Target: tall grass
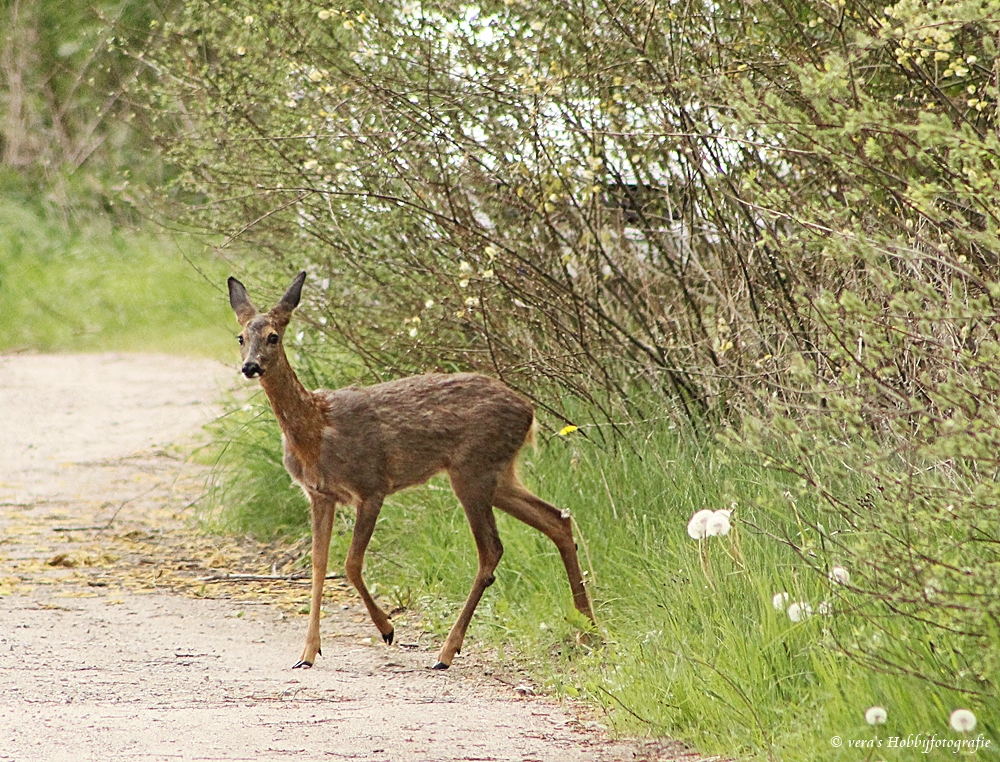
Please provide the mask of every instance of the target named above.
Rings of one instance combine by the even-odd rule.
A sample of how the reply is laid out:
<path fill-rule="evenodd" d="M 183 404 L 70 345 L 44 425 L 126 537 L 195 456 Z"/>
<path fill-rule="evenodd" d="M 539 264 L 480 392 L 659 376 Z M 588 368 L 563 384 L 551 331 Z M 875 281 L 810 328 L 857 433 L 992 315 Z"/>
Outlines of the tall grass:
<path fill-rule="evenodd" d="M 28 203 L 0 202 L 0 352 L 25 351 L 136 351 L 223 357 L 233 342 L 232 320 L 224 289 L 226 266 L 189 242 L 113 225 L 96 217 L 74 225 L 51 218 Z"/>
<path fill-rule="evenodd" d="M 547 441 L 522 461 L 522 477 L 537 493 L 558 506 L 571 509 L 579 527 L 582 562 L 589 572 L 602 638 L 598 644 L 578 645 L 580 624 L 556 549 L 544 536 L 501 514 L 497 518 L 506 553 L 470 628 L 469 648 L 478 641 L 529 667 L 554 693 L 594 701 L 607 709 L 611 723 L 622 732 L 674 736 L 708 752 L 760 760 L 954 759 L 953 748 L 899 748 L 899 743 L 933 737 L 946 741 L 963 737 L 948 728 L 948 714 L 956 707 L 972 708 L 980 722 L 976 730 L 993 744 L 977 753 L 984 759 L 996 755 L 1000 724 L 997 708 L 913 678 L 874 672 L 843 656 L 834 642 L 849 640 L 854 628 L 841 591 L 799 562 L 795 553 L 775 537 L 797 531 L 796 515 L 809 517 L 812 507 L 801 501 L 785 512 L 795 485 L 789 476 L 769 469 L 731 444 L 700 442 L 663 422 L 636 427 L 629 447 L 602 449 L 577 433 Z M 422 625 L 443 638 L 475 575 L 476 553 L 465 519 L 444 479 L 393 497 L 385 505 L 368 554 L 366 577 L 393 606 L 409 604 Z M 243 451 L 227 465 L 268 484 L 268 494 L 280 496 L 241 505 L 221 491 L 216 495 L 223 519 L 243 530 L 270 526 L 305 533 L 307 510 L 300 496 L 288 489 L 278 460 Z M 690 515 L 702 508 L 734 507 L 734 529 L 728 536 L 692 541 L 685 529 Z M 278 446 L 276 423 L 252 405 L 231 419 L 230 426 L 255 427 L 263 453 Z M 817 610 L 829 598 L 837 613 L 793 621 L 771 603 L 775 593 L 785 591 Z M 346 516 L 334 540 L 333 563 L 339 563 L 347 549 L 350 519 Z M 865 722 L 864 711 L 875 704 L 888 709 L 888 723 L 874 728 Z M 879 743 L 881 747 L 860 749 L 851 742 Z"/>

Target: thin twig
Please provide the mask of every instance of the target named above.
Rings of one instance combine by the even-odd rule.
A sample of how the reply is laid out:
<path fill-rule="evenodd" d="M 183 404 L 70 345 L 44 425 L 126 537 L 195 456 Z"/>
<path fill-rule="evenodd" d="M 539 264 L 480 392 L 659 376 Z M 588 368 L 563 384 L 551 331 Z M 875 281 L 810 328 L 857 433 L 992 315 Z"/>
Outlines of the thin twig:
<path fill-rule="evenodd" d="M 120 504 L 106 524 L 99 526 L 71 527 L 56 527 L 51 531 L 60 532 L 87 531 L 96 531 L 101 532 L 110 528 L 124 507 L 128 504 L 148 495 L 155 490 L 163 486 L 164 482 L 159 482 L 151 488 L 140 494 L 127 499 Z"/>
<path fill-rule="evenodd" d="M 602 692 L 612 699 L 631 715 L 640 721 L 647 724 L 660 727 L 666 727 L 662 724 L 645 718 L 638 714 L 620 699 L 602 686 L 598 685 L 597 688 Z"/>
<path fill-rule="evenodd" d="M 306 572 L 300 572 L 289 575 L 268 575 L 246 574 L 218 574 L 200 578 L 198 581 L 209 583 L 224 582 L 283 581 L 295 581 L 311 579 L 311 574 Z M 333 573 L 328 575 L 324 578 L 330 580 L 337 579 L 345 579 L 345 574 Z"/>

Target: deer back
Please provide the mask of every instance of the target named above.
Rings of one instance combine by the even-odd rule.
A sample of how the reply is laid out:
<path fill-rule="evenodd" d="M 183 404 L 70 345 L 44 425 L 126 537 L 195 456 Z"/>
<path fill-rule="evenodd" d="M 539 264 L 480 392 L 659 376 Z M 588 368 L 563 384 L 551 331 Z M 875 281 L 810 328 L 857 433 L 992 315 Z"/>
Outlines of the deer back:
<path fill-rule="evenodd" d="M 441 470 L 456 468 L 498 472 L 512 461 L 527 439 L 534 418 L 531 405 L 500 382 L 477 374 L 426 374 L 367 387 L 316 392 L 325 420 L 318 473 L 327 489 L 341 488 L 356 496 L 391 493 L 412 485 L 422 483 Z"/>

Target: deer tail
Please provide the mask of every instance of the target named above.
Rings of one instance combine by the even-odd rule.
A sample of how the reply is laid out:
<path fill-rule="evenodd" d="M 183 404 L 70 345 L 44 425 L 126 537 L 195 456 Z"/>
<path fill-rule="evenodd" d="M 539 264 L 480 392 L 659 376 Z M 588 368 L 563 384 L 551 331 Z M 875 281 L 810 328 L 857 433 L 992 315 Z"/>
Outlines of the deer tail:
<path fill-rule="evenodd" d="M 531 424 L 525 442 L 531 445 L 533 451 L 537 452 L 537 437 L 539 425 L 537 418 L 533 415 Z"/>

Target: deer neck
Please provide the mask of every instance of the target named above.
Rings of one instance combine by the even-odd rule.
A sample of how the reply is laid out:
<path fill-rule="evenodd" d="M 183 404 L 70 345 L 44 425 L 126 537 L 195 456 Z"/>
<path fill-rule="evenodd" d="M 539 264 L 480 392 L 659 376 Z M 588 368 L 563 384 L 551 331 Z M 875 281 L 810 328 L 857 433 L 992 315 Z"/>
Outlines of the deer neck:
<path fill-rule="evenodd" d="M 302 385 L 283 353 L 279 360 L 259 380 L 267 396 L 287 442 L 293 453 L 306 463 L 318 462 L 324 424 L 324 415 L 316 396 Z"/>

